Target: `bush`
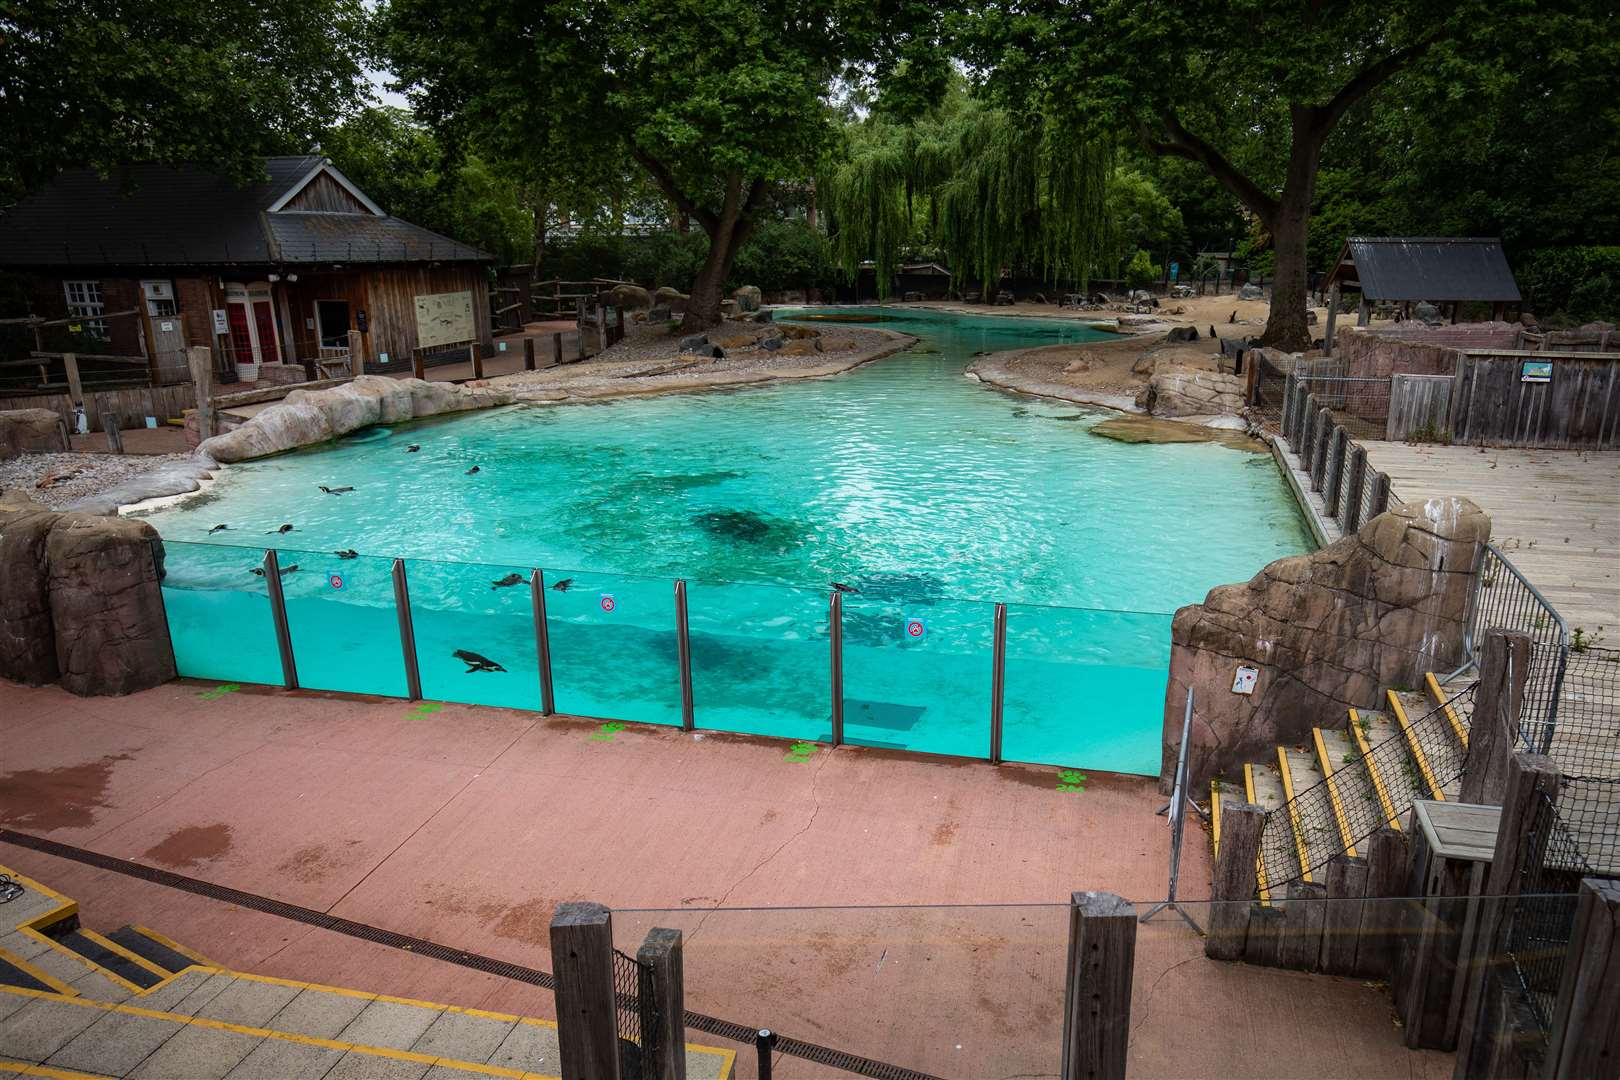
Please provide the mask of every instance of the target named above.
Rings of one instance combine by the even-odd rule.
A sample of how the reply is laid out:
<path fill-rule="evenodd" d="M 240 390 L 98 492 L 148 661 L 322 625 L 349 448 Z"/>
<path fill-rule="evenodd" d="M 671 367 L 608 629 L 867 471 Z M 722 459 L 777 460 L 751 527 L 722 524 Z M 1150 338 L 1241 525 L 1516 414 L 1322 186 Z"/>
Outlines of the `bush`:
<path fill-rule="evenodd" d="M 1134 289 L 1144 288 L 1155 280 L 1158 275 L 1151 255 L 1145 250 L 1139 249 L 1128 265 L 1125 274 L 1128 287 Z"/>
<path fill-rule="evenodd" d="M 695 228 L 685 235 L 671 230 L 640 237 L 621 237 L 586 231 L 568 241 L 548 246 L 543 276 L 579 281 L 599 277 L 633 281 L 651 289 L 666 285 L 689 292 L 708 253 L 707 236 Z M 752 284 L 768 292 L 792 289 L 832 289 L 837 283 L 827 238 L 801 221 L 769 221 L 761 223 L 737 254 L 726 290 Z"/>
<path fill-rule="evenodd" d="M 1620 246 L 1585 246 L 1577 247 L 1532 249 L 1520 256 L 1516 275 L 1527 306 L 1548 324 L 1566 323 L 1575 324 L 1598 320 L 1620 321 Z"/>
<path fill-rule="evenodd" d="M 835 286 L 835 269 L 826 237 L 803 222 L 790 220 L 762 222 L 740 250 L 734 262 L 728 288 L 753 285 L 768 293 L 792 289 L 807 290 L 812 288 L 831 289 Z"/>

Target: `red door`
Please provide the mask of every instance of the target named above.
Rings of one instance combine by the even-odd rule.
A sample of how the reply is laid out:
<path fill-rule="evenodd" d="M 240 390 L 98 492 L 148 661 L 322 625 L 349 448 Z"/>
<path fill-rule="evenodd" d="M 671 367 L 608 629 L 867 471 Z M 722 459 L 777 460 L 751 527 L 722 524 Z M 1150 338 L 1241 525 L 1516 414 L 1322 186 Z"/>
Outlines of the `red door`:
<path fill-rule="evenodd" d="M 251 332 L 248 324 L 246 305 L 239 303 L 229 303 L 227 307 L 229 319 L 231 341 L 237 365 L 252 364 L 254 360 Z"/>
<path fill-rule="evenodd" d="M 280 359 L 277 347 L 272 304 L 265 299 L 254 303 L 254 312 L 261 362 L 278 363 Z"/>

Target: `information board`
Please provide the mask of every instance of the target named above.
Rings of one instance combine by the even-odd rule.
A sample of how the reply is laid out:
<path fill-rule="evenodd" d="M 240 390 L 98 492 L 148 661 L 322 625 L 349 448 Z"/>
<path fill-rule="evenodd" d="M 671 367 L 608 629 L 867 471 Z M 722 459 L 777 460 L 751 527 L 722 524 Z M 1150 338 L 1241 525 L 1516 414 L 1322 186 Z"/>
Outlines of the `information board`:
<path fill-rule="evenodd" d="M 419 347 L 426 348 L 469 342 L 478 338 L 473 313 L 472 292 L 463 292 L 417 295 L 415 300 Z"/>

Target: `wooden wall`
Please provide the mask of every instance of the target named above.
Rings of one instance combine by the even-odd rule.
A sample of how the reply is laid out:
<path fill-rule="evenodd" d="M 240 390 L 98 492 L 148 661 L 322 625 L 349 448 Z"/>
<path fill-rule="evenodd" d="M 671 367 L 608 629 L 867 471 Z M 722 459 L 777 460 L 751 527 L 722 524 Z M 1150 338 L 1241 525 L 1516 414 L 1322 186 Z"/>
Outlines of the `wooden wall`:
<path fill-rule="evenodd" d="M 1454 384 L 1450 410 L 1453 441 L 1462 444 L 1551 448 L 1620 448 L 1620 358 L 1605 356 L 1590 359 L 1571 357 L 1545 357 L 1551 364 L 1551 379 L 1545 383 L 1529 383 L 1522 381 L 1522 364 L 1537 359 L 1536 353 L 1503 355 L 1475 354 L 1464 357 Z"/>
<path fill-rule="evenodd" d="M 370 210 L 325 172 L 314 178 L 288 202 L 284 210 L 371 214 Z"/>
<path fill-rule="evenodd" d="M 358 336 L 365 370 L 384 374 L 409 370 L 417 341 L 415 297 L 422 294 L 471 291 L 474 320 L 480 331 L 479 342 L 486 355 L 494 349 L 488 316 L 488 277 L 481 265 L 455 266 L 386 266 L 334 273 L 301 273 L 298 282 L 282 282 L 288 300 L 297 348 L 295 360 L 313 359 L 317 350 L 317 333 L 306 325 L 314 317 L 316 300 L 348 300 L 352 327 L 356 329 L 357 312 L 367 312 L 368 333 Z M 386 352 L 389 362 L 384 365 L 379 357 Z"/>
<path fill-rule="evenodd" d="M 183 384 L 154 388 L 144 387 L 110 391 L 86 390 L 84 406 L 91 430 L 101 430 L 99 414 L 101 401 L 104 397 L 120 415 L 126 427 L 143 425 L 145 415 L 156 416 L 160 423 L 169 418 L 180 418 L 183 410 L 196 407 L 194 386 Z M 39 408 L 54 410 L 71 426 L 74 419 L 72 398 L 66 393 L 0 398 L 0 410 Z"/>
<path fill-rule="evenodd" d="M 1430 437 L 1450 430 L 1450 408 L 1454 379 L 1449 376 L 1396 374 L 1391 377 L 1389 408 L 1385 438 L 1401 442 L 1413 436 Z"/>

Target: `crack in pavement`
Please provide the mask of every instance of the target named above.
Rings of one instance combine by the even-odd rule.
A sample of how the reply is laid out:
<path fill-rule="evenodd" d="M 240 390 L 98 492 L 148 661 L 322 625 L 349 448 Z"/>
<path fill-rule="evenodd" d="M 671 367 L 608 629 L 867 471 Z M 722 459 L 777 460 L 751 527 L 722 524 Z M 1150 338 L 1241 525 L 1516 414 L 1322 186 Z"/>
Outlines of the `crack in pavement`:
<path fill-rule="evenodd" d="M 686 938 L 688 945 L 702 928 L 710 914 L 721 908 L 733 892 L 777 857 L 791 844 L 810 830 L 819 814 L 821 804 L 817 790 L 821 773 L 832 759 L 835 748 L 830 748 L 823 760 L 817 767 L 812 780 L 811 794 L 814 804 L 811 814 L 804 825 L 746 873 L 729 886 L 712 908 L 707 910 Z"/>
<path fill-rule="evenodd" d="M 1167 968 L 1156 978 L 1143 1003 L 1140 1019 L 1133 1025 L 1134 1029 L 1128 1040 L 1127 1051 L 1135 1045 L 1136 1037 L 1147 1024 L 1151 1017 L 1151 1006 L 1153 998 L 1160 984 L 1166 976 L 1177 969 L 1203 957 L 1198 955 L 1194 955 Z"/>

